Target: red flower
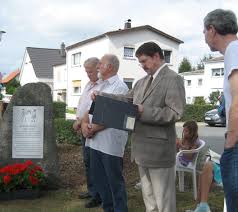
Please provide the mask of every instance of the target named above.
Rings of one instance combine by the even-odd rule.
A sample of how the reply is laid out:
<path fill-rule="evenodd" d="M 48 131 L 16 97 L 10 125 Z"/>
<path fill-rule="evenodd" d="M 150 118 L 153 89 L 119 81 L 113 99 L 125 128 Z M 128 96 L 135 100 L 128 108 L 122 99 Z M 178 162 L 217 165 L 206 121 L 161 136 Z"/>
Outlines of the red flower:
<path fill-rule="evenodd" d="M 25 164 L 28 166 L 32 165 L 34 163 L 30 160 L 26 160 L 28 161 L 25 161 Z"/>
<path fill-rule="evenodd" d="M 32 176 L 29 176 L 29 179 L 32 185 L 37 185 L 39 181 L 38 179 Z"/>
<path fill-rule="evenodd" d="M 8 184 L 11 180 L 11 176 L 7 175 L 6 174 L 3 178 L 3 180 L 4 184 Z"/>
<path fill-rule="evenodd" d="M 32 161 L 28 160 L 23 163 L 19 163 L 8 165 L 4 167 L 0 168 L 0 192 L 5 191 L 12 191 L 12 190 L 29 188 L 33 189 L 40 188 L 45 182 L 45 176 L 43 170 L 40 166 L 33 164 Z"/>
<path fill-rule="evenodd" d="M 35 164 L 34 170 L 37 171 L 43 172 L 43 170 L 40 166 L 36 165 Z"/>
<path fill-rule="evenodd" d="M 20 169 L 16 168 L 12 170 L 11 173 L 12 175 L 16 175 L 20 173 L 22 171 Z"/>

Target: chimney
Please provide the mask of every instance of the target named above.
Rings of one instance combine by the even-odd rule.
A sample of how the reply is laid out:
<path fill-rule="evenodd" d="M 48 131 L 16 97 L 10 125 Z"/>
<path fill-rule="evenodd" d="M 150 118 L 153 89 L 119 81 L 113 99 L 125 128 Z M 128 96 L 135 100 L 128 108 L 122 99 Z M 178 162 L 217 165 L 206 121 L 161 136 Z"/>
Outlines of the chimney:
<path fill-rule="evenodd" d="M 60 55 L 63 57 L 66 57 L 65 46 L 64 42 L 62 42 L 61 45 L 60 51 Z"/>
<path fill-rule="evenodd" d="M 131 27 L 131 19 L 129 19 L 125 22 L 124 29 L 130 29 Z"/>

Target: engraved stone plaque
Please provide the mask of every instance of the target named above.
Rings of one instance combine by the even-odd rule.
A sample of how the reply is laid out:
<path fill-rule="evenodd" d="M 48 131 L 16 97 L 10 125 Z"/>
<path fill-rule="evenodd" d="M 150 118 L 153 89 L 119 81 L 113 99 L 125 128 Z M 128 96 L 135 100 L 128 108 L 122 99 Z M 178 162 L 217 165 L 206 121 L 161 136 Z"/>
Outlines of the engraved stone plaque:
<path fill-rule="evenodd" d="M 13 116 L 12 139 L 12 158 L 43 158 L 43 149 L 44 127 L 44 106 L 13 106 Z"/>

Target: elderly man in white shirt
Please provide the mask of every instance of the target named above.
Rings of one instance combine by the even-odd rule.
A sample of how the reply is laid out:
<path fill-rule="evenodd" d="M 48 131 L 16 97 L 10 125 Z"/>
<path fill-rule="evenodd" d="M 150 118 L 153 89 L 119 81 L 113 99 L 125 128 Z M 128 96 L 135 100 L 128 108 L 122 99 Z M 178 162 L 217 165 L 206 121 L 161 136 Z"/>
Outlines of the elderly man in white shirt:
<path fill-rule="evenodd" d="M 96 185 L 96 188 L 99 193 L 102 200 L 102 206 L 105 212 L 128 212 L 127 203 L 127 196 L 124 179 L 122 174 L 123 166 L 123 157 L 125 146 L 127 141 L 128 133 L 124 131 L 116 129 L 108 128 L 90 123 L 91 117 L 85 116 L 82 125 L 82 131 L 85 137 L 87 137 L 86 141 L 86 145 L 90 146 L 91 156 L 91 164 L 93 172 L 93 179 Z M 101 58 L 99 65 L 99 72 L 103 81 L 102 87 L 97 90 L 105 93 L 122 94 L 126 94 L 128 90 L 127 86 L 119 78 L 117 74 L 119 67 L 119 60 L 115 55 L 107 54 Z"/>
<path fill-rule="evenodd" d="M 91 98 L 91 94 L 94 90 L 99 88 L 102 84 L 102 80 L 98 79 L 98 72 L 97 68 L 99 61 L 99 59 L 95 57 L 91 57 L 93 58 L 88 58 L 84 63 L 85 70 L 89 79 L 89 81 L 86 85 L 84 89 L 80 99 L 78 103 L 76 116 L 76 120 L 74 123 L 73 127 L 76 131 L 80 133 L 81 129 L 81 122 L 84 115 L 87 111 L 92 102 Z M 91 176 L 90 157 L 90 151 L 88 146 L 85 146 L 85 141 L 86 139 L 83 135 L 81 138 L 83 150 L 83 158 L 85 167 L 87 186 L 88 191 L 86 192 L 82 192 L 79 194 L 79 198 L 89 198 L 91 197 L 90 201 L 85 204 L 86 209 L 87 208 L 91 208 L 99 206 L 101 204 L 101 200 L 98 192 L 97 192 L 95 187 Z"/>

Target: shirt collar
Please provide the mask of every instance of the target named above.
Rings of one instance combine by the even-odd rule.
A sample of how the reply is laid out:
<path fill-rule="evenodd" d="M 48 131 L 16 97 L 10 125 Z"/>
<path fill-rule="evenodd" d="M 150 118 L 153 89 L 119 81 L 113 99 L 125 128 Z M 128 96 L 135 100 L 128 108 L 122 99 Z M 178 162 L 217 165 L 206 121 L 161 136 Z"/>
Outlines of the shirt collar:
<path fill-rule="evenodd" d="M 103 80 L 99 79 L 95 82 L 89 81 L 89 84 L 90 86 L 94 85 L 98 85 L 103 82 L 101 81 Z"/>
<path fill-rule="evenodd" d="M 118 78 L 119 78 L 117 74 L 111 77 L 106 80 L 105 81 L 105 82 L 109 82 L 109 84 L 113 84 L 114 82 L 118 80 Z"/>
<path fill-rule="evenodd" d="M 162 68 L 163 69 L 166 65 L 166 63 L 162 64 L 164 65 L 161 65 L 153 75 L 153 80 L 156 78 Z"/>

